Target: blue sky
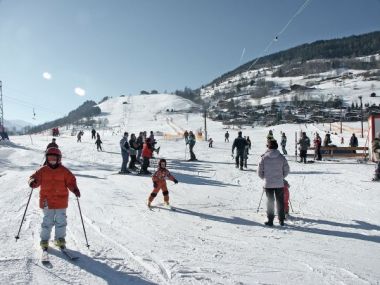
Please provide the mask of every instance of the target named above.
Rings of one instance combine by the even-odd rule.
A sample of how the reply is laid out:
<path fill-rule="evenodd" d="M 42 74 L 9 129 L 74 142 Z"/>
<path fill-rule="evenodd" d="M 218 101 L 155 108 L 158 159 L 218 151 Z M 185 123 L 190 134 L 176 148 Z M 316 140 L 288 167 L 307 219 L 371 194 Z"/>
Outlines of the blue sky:
<path fill-rule="evenodd" d="M 260 55 L 268 44 L 292 17 L 305 0 L 108 0 L 0 0 L 0 79 L 3 83 L 4 107 L 5 119 L 19 119 L 40 123 L 63 116 L 86 100 L 98 101 L 105 96 L 118 96 L 122 94 L 136 94 L 143 90 L 172 91 L 186 87 L 197 88 L 218 76 Z M 266 54 L 322 39 L 329 39 L 380 30 L 380 0 L 312 0 L 304 10 L 292 22 Z M 77 96 L 74 91 L 77 86 L 87 91 L 85 96 Z M 41 75 L 48 71 L 52 77 L 49 81 Z M 34 107 L 37 120 L 32 120 Z"/>

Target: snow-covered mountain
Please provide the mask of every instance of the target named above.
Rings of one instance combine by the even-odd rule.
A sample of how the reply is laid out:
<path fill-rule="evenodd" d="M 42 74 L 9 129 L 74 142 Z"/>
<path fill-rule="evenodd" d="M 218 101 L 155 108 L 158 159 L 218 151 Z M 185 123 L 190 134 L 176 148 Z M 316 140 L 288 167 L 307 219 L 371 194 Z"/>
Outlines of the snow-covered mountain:
<path fill-rule="evenodd" d="M 4 120 L 4 124 L 6 129 L 13 131 L 13 130 L 17 131 L 21 131 L 24 127 L 28 126 L 32 126 L 35 124 L 21 120 Z"/>
<path fill-rule="evenodd" d="M 152 95 L 111 99 L 99 105 L 112 128 L 97 129 L 103 142 L 103 151 L 98 153 L 89 131 L 85 130 L 80 144 L 69 129 L 63 128 L 57 142 L 63 154 L 62 162 L 76 175 L 81 195 L 79 200 L 89 245 L 87 249 L 77 201 L 71 193 L 68 210 L 67 245 L 80 260 L 70 263 L 58 250 L 50 249 L 51 268 L 44 267 L 40 262 L 39 235 L 42 212 L 38 205 L 38 189 L 31 192 L 26 180 L 42 164 L 44 151 L 51 138 L 50 133 L 27 136 L 12 136 L 10 141 L 0 145 L 0 206 L 2 213 L 0 220 L 0 284 L 11 284 L 240 284 L 376 284 L 380 278 L 380 197 L 377 185 L 370 181 L 374 168 L 373 163 L 357 164 L 355 159 L 329 159 L 309 164 L 296 163 L 294 155 L 296 132 L 305 131 L 311 139 L 316 130 L 324 137 L 327 126 L 305 124 L 299 125 L 291 124 L 272 127 L 275 138 L 279 139 L 282 131 L 288 135 L 288 159 L 291 170 L 288 180 L 290 184 L 291 218 L 283 229 L 275 222 L 275 228 L 264 227 L 266 196 L 262 197 L 263 183 L 256 174 L 258 162 L 266 147 L 266 137 L 269 127 L 242 128 L 243 135 L 250 136 L 253 143 L 248 160 L 248 167 L 244 172 L 236 169 L 231 154 L 232 139 L 237 135 L 237 129 L 227 129 L 219 122 L 207 121 L 208 134 L 214 141 L 214 148 L 209 148 L 207 143 L 199 138 L 194 149 L 198 162 L 185 161 L 189 156 L 184 140 L 176 135 L 184 129 L 196 131 L 205 125 L 200 113 L 189 113 L 192 103 L 176 96 Z M 131 132 L 155 130 L 161 150 L 157 158 L 167 158 L 169 171 L 179 180 L 178 186 L 168 181 L 170 201 L 177 211 L 170 211 L 162 205 L 162 193 L 158 195 L 153 204 L 157 206 L 150 211 L 145 204 L 153 188 L 151 177 L 135 175 L 117 175 L 121 162 L 119 141 L 124 131 Z M 332 135 L 333 143 L 340 145 L 342 136 L 347 144 L 353 128 L 340 135 Z M 30 192 L 32 194 L 18 242 L 13 238 L 18 232 Z M 223 141 L 226 130 L 231 133 L 230 142 Z M 365 145 L 365 139 L 359 138 L 359 145 Z"/>

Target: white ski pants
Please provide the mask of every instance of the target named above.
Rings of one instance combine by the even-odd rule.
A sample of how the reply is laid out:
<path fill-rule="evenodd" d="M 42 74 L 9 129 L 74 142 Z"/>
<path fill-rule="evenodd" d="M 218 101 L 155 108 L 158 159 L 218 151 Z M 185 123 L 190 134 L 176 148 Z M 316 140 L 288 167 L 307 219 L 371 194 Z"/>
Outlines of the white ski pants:
<path fill-rule="evenodd" d="M 40 236 L 41 240 L 46 240 L 47 242 L 50 238 L 51 231 L 53 226 L 55 226 L 55 238 L 56 240 L 60 238 L 65 238 L 66 234 L 67 219 L 66 218 L 66 209 L 48 209 L 47 207 L 43 209 L 43 220 L 41 226 L 41 231 Z"/>

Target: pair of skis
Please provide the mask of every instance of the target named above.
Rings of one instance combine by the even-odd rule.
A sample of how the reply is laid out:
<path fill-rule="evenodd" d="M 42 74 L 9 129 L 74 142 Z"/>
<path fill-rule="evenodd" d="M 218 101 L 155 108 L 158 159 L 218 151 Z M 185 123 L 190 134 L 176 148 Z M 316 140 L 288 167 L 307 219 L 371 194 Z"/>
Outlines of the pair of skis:
<path fill-rule="evenodd" d="M 79 256 L 76 256 L 71 253 L 66 247 L 59 247 L 60 252 L 69 260 L 72 261 L 77 261 L 79 258 Z M 47 266 L 51 266 L 51 264 L 49 256 L 48 249 L 44 249 L 42 252 L 41 261 L 43 265 Z"/>

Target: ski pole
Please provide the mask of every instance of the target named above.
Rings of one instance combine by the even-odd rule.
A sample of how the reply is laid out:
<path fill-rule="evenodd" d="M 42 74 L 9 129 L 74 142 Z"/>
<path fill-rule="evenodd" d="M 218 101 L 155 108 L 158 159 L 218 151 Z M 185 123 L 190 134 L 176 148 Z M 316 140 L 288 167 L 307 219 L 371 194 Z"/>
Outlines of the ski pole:
<path fill-rule="evenodd" d="M 264 188 L 263 190 L 259 204 L 257 210 L 257 214 L 259 211 L 259 210 L 263 196 L 264 192 Z"/>
<path fill-rule="evenodd" d="M 294 214 L 294 212 L 291 201 L 289 198 L 289 203 L 292 211 Z"/>
<path fill-rule="evenodd" d="M 82 215 L 79 201 L 79 200 L 77 196 L 77 201 L 80 214 L 82 225 L 84 233 L 84 234 L 86 241 L 86 245 L 89 249 L 90 245 L 88 243 L 86 232 L 84 224 Z"/>
<path fill-rule="evenodd" d="M 16 241 L 20 238 L 19 236 L 23 222 L 26 214 L 29 203 L 33 192 L 33 188 L 31 188 L 31 190 L 28 200 L 24 213 L 22 219 L 17 235 L 15 236 L 16 242 L 18 242 Z"/>

